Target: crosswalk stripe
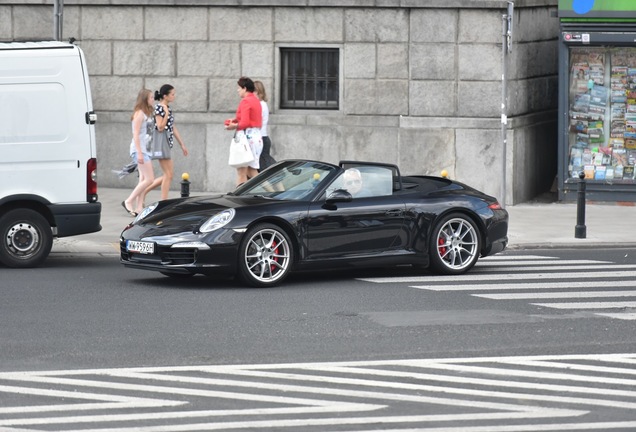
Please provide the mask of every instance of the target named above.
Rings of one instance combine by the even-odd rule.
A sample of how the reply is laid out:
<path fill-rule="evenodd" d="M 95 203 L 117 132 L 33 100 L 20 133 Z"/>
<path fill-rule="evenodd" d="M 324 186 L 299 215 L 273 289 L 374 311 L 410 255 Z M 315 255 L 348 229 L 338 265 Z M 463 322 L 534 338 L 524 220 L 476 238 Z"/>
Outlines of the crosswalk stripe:
<path fill-rule="evenodd" d="M 517 260 L 508 262 L 503 260 L 493 262 L 482 260 L 480 260 L 476 263 L 475 268 L 490 267 L 513 266 L 511 265 L 525 266 L 538 264 L 550 268 L 555 265 L 584 265 L 595 264 L 599 265 L 602 264 L 607 265 L 612 263 L 607 261 L 593 260 L 552 260 L 547 262 L 544 260 Z M 636 268 L 636 265 L 618 265 L 621 266 L 627 266 L 632 268 Z"/>
<path fill-rule="evenodd" d="M 636 290 L 626 290 L 622 291 L 586 291 L 556 292 L 534 293 L 514 293 L 492 294 L 472 294 L 476 297 L 500 300 L 538 299 L 561 299 L 570 298 L 574 299 L 579 298 L 592 298 L 615 297 L 636 297 Z"/>
<path fill-rule="evenodd" d="M 626 312 L 624 313 L 596 313 L 596 315 L 603 316 L 616 319 L 631 320 L 636 320 L 636 313 L 630 313 Z"/>
<path fill-rule="evenodd" d="M 611 278 L 632 277 L 636 277 L 636 271 L 626 271 L 622 272 L 593 270 L 593 271 L 560 272 L 550 273 L 512 274 L 486 274 L 470 273 L 462 275 L 424 276 L 396 277 L 360 278 L 356 280 L 374 283 L 416 283 L 439 282 L 466 282 L 491 280 L 494 282 L 500 282 L 504 279 L 509 280 L 564 279 L 568 278 L 575 279 L 586 279 L 601 278 L 605 280 Z"/>
<path fill-rule="evenodd" d="M 530 303 L 537 306 L 541 306 L 550 308 L 561 309 L 605 309 L 628 308 L 636 308 L 636 301 L 622 301 L 618 302 L 578 302 L 556 303 Z"/>
<path fill-rule="evenodd" d="M 557 289 L 580 288 L 599 288 L 600 283 L 597 281 L 565 281 L 563 282 L 535 282 L 525 283 L 503 284 L 489 284 L 445 285 L 440 284 L 436 285 L 414 285 L 410 287 L 414 288 L 435 291 L 488 291 L 542 289 Z M 636 281 L 614 281 L 609 284 L 613 288 L 623 287 L 636 288 Z"/>
<path fill-rule="evenodd" d="M 558 265 L 562 263 L 558 262 L 549 265 L 535 266 L 515 266 L 511 264 L 492 266 L 487 266 L 475 267 L 474 271 L 478 273 L 487 272 L 513 272 L 536 271 L 548 271 L 577 270 L 590 272 L 596 270 L 625 270 L 636 269 L 636 265 L 612 264 L 590 265 L 574 266 L 576 265 Z"/>
<path fill-rule="evenodd" d="M 502 261 L 511 260 L 525 260 L 529 259 L 536 260 L 555 260 L 559 258 L 557 257 L 546 256 L 540 255 L 492 255 L 494 256 L 489 256 L 482 259 L 477 262 L 486 262 L 497 261 L 504 260 Z"/>

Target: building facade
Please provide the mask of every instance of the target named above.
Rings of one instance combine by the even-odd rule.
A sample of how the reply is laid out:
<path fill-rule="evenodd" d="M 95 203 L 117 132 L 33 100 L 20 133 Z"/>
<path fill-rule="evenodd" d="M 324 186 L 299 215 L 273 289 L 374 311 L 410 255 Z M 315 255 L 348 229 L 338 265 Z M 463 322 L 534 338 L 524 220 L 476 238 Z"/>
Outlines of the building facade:
<path fill-rule="evenodd" d="M 552 187 L 557 171 L 557 42 L 559 23 L 555 15 L 557 0 L 518 0 L 514 2 L 495 0 L 140 0 L 66 0 L 63 9 L 63 39 L 75 38 L 86 54 L 95 109 L 98 114 L 97 131 L 99 185 L 111 187 L 133 187 L 136 175 L 122 181 L 110 172 L 127 163 L 131 134 L 130 117 L 137 93 L 143 87 L 155 90 L 167 82 L 178 90 L 174 107 L 177 126 L 191 154 L 187 157 L 174 150 L 175 188 L 182 172 L 189 172 L 193 191 L 228 191 L 234 188 L 235 171 L 226 164 L 231 133 L 224 130 L 223 121 L 234 113 L 239 101 L 235 84 L 240 75 L 263 81 L 270 96 L 270 134 L 275 159 L 307 158 L 332 162 L 349 159 L 397 163 L 404 173 L 439 175 L 443 169 L 452 177 L 498 197 L 508 205 L 528 201 Z M 0 40 L 52 39 L 53 31 L 53 2 L 0 0 Z"/>

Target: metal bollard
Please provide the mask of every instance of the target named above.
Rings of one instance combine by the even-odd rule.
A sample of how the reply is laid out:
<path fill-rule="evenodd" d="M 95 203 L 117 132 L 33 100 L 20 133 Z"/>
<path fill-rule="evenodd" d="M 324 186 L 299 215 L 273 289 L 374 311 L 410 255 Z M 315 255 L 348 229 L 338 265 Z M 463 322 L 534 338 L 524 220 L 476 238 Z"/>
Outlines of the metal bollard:
<path fill-rule="evenodd" d="M 190 187 L 189 174 L 187 173 L 183 173 L 181 177 L 182 177 L 181 186 L 181 197 L 189 197 L 190 193 Z"/>
<path fill-rule="evenodd" d="M 585 176 L 584 172 L 579 172 L 579 179 L 577 197 L 577 223 L 575 229 L 575 238 L 579 238 L 583 239 L 586 238 L 585 213 L 585 203 L 586 187 Z"/>

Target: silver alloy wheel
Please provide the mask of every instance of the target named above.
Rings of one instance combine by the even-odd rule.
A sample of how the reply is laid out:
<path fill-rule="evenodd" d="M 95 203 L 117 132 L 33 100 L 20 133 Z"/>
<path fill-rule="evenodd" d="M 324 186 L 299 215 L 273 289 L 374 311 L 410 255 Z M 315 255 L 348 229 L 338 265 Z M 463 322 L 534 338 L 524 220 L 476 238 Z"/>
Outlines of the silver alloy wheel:
<path fill-rule="evenodd" d="M 20 222 L 10 227 L 7 233 L 6 242 L 7 248 L 14 257 L 27 260 L 37 253 L 41 246 L 39 231 L 32 224 L 25 222 Z"/>
<path fill-rule="evenodd" d="M 244 260 L 246 268 L 252 278 L 256 281 L 263 284 L 271 284 L 285 276 L 289 269 L 291 262 L 290 245 L 287 239 L 279 230 L 270 227 L 256 230 L 253 235 L 248 239 L 245 251 Z"/>
<path fill-rule="evenodd" d="M 479 241 L 478 234 L 473 224 L 461 217 L 457 217 L 447 220 L 437 232 L 436 237 L 436 252 L 441 262 L 445 266 L 450 270 L 459 271 L 466 269 L 472 266 L 476 260 L 479 253 Z"/>

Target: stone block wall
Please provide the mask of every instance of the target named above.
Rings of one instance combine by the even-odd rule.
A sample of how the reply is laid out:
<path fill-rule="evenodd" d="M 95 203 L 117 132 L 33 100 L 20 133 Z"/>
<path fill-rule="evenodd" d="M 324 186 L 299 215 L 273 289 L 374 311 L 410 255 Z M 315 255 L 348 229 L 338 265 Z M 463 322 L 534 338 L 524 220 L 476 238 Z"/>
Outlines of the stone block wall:
<path fill-rule="evenodd" d="M 230 133 L 223 129 L 223 119 L 232 116 L 238 103 L 235 80 L 243 74 L 264 81 L 270 97 L 270 131 L 275 159 L 310 158 L 335 162 L 344 158 L 398 163 L 404 173 L 437 175 L 444 169 L 458 179 L 502 199 L 504 154 L 501 123 L 502 67 L 502 17 L 508 2 L 480 0 L 350 0 L 345 2 L 326 0 L 202 0 L 185 2 L 177 0 L 125 0 L 93 1 L 65 0 L 63 37 L 74 37 L 86 54 L 96 112 L 100 186 L 132 188 L 135 177 L 120 181 L 109 171 L 127 163 L 130 138 L 130 116 L 137 92 L 143 87 L 157 89 L 166 82 L 176 86 L 175 121 L 190 151 L 190 157 L 174 154 L 176 190 L 181 172 L 190 172 L 193 191 L 228 191 L 234 187 L 234 171 L 226 165 Z M 506 56 L 508 103 L 505 203 L 510 204 L 526 201 L 549 188 L 556 173 L 557 19 L 550 16 L 557 0 L 517 0 L 514 18 L 513 52 Z M 339 47 L 341 54 L 341 95 L 339 111 L 307 111 L 278 109 L 280 47 Z M 5 0 L 0 6 L 0 40 L 49 39 L 53 36 L 53 2 Z"/>

